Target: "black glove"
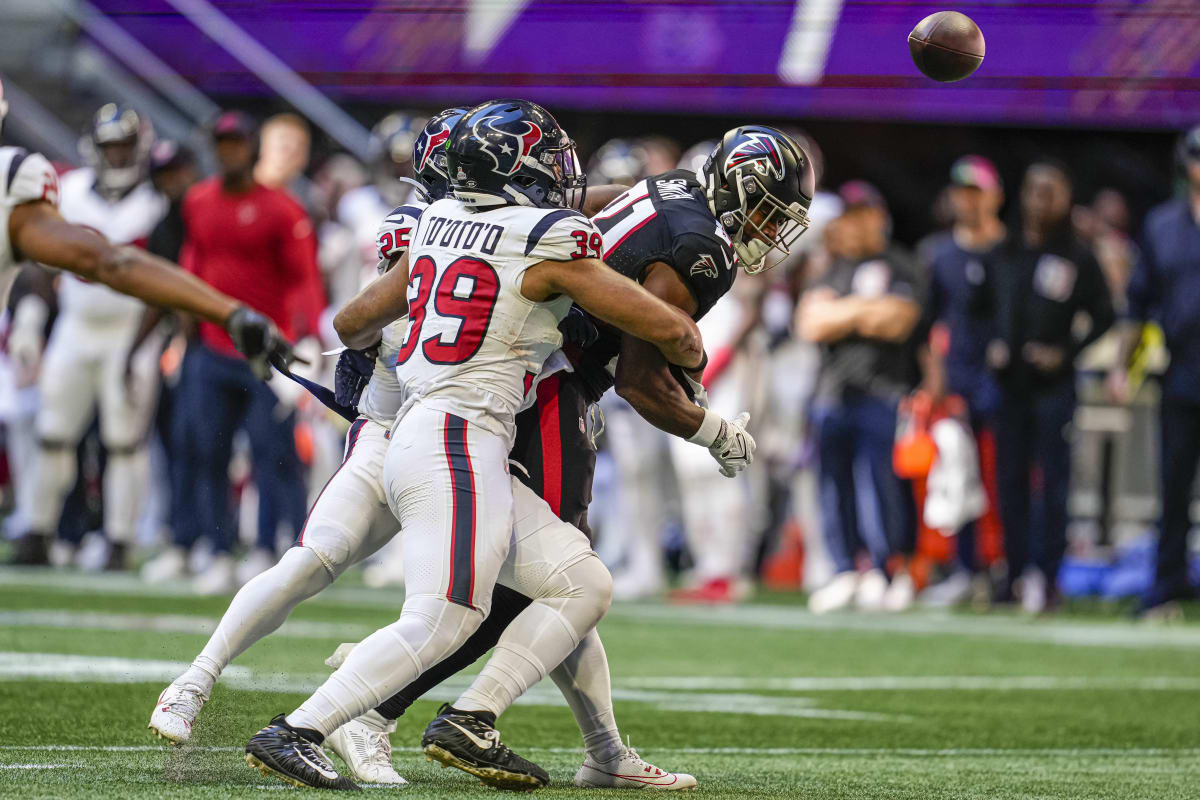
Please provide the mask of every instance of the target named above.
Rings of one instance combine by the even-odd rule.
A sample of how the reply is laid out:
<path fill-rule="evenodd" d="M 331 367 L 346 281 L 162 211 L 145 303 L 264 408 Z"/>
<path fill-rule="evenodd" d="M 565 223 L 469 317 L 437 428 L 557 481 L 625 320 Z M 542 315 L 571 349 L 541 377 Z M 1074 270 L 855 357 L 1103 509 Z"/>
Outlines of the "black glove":
<path fill-rule="evenodd" d="M 362 392 L 371 378 L 378 355 L 378 345 L 363 350 L 347 349 L 340 354 L 335 370 L 334 385 L 336 402 L 342 406 L 354 408 L 358 405 Z"/>
<path fill-rule="evenodd" d="M 270 377 L 270 364 L 282 370 L 294 360 L 290 343 L 281 335 L 272 321 L 264 315 L 246 306 L 239 306 L 230 316 L 226 322 L 226 326 L 235 346 L 247 360 L 256 376 L 264 380 Z"/>
<path fill-rule="evenodd" d="M 567 314 L 560 323 L 558 327 L 563 336 L 566 343 L 576 344 L 584 348 L 589 347 L 595 343 L 599 337 L 599 330 L 589 315 L 578 306 L 572 305 Z"/>

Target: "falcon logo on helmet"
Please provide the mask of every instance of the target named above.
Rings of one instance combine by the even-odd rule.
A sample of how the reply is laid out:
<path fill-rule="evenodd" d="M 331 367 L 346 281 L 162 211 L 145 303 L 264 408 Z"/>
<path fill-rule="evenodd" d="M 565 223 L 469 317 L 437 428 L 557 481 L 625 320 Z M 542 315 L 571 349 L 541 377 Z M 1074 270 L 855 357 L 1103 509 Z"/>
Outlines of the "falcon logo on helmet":
<path fill-rule="evenodd" d="M 765 175 L 768 169 L 777 180 L 784 180 L 784 167 L 777 143 L 768 135 L 756 132 L 749 132 L 744 140 L 729 152 L 725 166 L 726 171 L 752 163 L 756 171 Z"/>
<path fill-rule="evenodd" d="M 473 127 L 473 131 L 483 145 L 482 150 L 495 162 L 495 171 L 503 175 L 512 175 L 516 173 L 522 160 L 543 137 L 543 131 L 533 122 L 522 120 L 528 130 L 520 135 L 498 128 L 494 123 L 503 121 L 503 117 L 496 115 L 489 115 L 477 120 Z"/>

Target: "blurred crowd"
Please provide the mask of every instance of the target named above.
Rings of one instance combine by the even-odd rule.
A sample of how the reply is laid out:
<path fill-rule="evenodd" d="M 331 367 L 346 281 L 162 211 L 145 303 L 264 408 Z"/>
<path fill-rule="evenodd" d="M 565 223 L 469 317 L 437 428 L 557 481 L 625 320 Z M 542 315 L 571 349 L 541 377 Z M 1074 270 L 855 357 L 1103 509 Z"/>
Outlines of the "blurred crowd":
<path fill-rule="evenodd" d="M 760 462 L 734 480 L 720 476 L 705 450 L 658 432 L 611 392 L 587 422 L 600 451 L 591 520 L 598 551 L 613 569 L 619 599 L 669 595 L 676 602 L 737 603 L 757 584 L 808 590 L 811 610 L 901 611 L 915 604 L 1020 604 L 1033 614 L 1056 608 L 1068 546 L 1069 504 L 1081 382 L 1092 376 L 1115 409 L 1139 394 L 1148 374 L 1158 373 L 1159 443 L 1161 504 L 1157 560 L 1141 596 L 1145 609 L 1195 595 L 1187 570 L 1190 507 L 1200 443 L 1200 127 L 1182 138 L 1178 155 L 1188 189 L 1135 228 L 1126 198 L 1112 188 L 1078 198 L 1069 168 L 1050 159 L 1028 164 L 1018 186 L 1004 186 L 995 165 L 982 156 L 962 154 L 929 216 L 932 233 L 911 249 L 893 241 L 887 198 L 865 179 L 819 189 L 808 215 L 813 224 L 789 259 L 764 275 L 744 275 L 700 323 L 710 360 L 704 378 L 712 408 L 727 417 L 749 408 Z M 192 581 L 198 593 L 227 593 L 268 567 L 301 534 L 308 505 L 340 462 L 345 423 L 283 375 L 260 381 L 217 326 L 163 314 L 102 288 L 28 264 L 15 286 L 5 316 L 0 398 L 7 466 L 6 529 L 16 563 L 137 571 L 148 582 Z M 82 167 L 61 175 L 61 212 L 117 241 L 142 245 L 271 316 L 308 363 L 296 371 L 328 386 L 337 348 L 331 315 L 376 274 L 376 229 L 385 214 L 411 197 L 412 146 L 427 118 L 416 112 L 393 112 L 374 126 L 367 163 L 340 152 L 311 164 L 312 134 L 305 119 L 287 112 L 261 121 L 237 110 L 221 114 L 209 130 L 218 171 L 205 177 L 197 152 L 155 136 L 138 112 L 111 104 L 100 108 L 81 140 Z M 608 141 L 590 155 L 588 182 L 628 184 L 677 167 L 697 169 L 716 145 L 649 136 Z M 387 548 L 366 566 L 365 581 L 378 586 L 399 580 L 398 554 Z M 822 170 L 820 145 L 796 129 L 791 133 Z"/>

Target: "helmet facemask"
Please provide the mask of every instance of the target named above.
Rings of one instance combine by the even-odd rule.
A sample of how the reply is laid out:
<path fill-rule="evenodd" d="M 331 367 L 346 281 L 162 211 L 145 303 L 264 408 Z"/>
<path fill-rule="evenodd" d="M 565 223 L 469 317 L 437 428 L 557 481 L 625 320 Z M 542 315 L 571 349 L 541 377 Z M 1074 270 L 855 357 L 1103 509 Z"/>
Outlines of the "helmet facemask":
<path fill-rule="evenodd" d="M 530 175 L 516 176 L 512 179 L 516 185 L 507 190 L 519 204 L 543 207 L 561 207 L 582 210 L 586 191 L 586 175 L 581 166 L 574 142 L 564 133 L 558 146 L 543 149 L 538 157 L 526 156 L 521 159 L 525 165 L 547 176 L 549 180 L 548 186 Z"/>
<path fill-rule="evenodd" d="M 733 181 L 739 198 L 740 210 L 727 212 L 721 215 L 721 223 L 730 234 L 734 250 L 744 271 L 749 274 L 755 274 L 779 265 L 790 253 L 793 245 L 809 226 L 807 211 L 798 201 L 787 205 L 769 191 L 760 179 L 750 171 L 739 169 Z M 768 262 L 768 255 L 777 250 L 778 255 Z"/>

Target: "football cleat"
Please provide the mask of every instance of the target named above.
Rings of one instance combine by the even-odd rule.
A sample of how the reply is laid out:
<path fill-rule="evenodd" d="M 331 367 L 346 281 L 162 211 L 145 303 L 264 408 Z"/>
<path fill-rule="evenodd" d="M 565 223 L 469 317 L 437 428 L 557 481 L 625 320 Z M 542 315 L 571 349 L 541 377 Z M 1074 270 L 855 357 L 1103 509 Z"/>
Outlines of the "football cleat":
<path fill-rule="evenodd" d="M 244 759 L 250 766 L 259 770 L 263 775 L 276 777 L 288 784 L 298 788 L 310 787 L 315 788 L 356 791 L 361 789 L 352 780 L 338 773 L 320 745 L 287 724 L 284 715 L 280 714 L 273 719 L 270 724 L 254 735 L 246 746 Z"/>
<path fill-rule="evenodd" d="M 194 721 L 208 698 L 198 687 L 190 684 L 180 684 L 172 683 L 161 693 L 147 727 L 159 738 L 164 739 L 175 745 L 181 745 L 187 742 L 190 738 Z"/>
<path fill-rule="evenodd" d="M 696 788 L 697 782 L 693 776 L 682 773 L 671 773 L 646 762 L 631 747 L 623 746 L 620 752 L 609 761 L 599 762 L 588 755 L 573 780 L 576 786 L 584 788 L 600 788 L 662 790 L 691 790 Z"/>
<path fill-rule="evenodd" d="M 456 710 L 448 704 L 443 704 L 438 715 L 427 727 L 422 738 L 422 747 L 428 758 L 462 770 L 477 777 L 486 784 L 501 789 L 519 791 L 530 791 L 546 786 L 550 777 L 544 769 L 514 753 L 500 741 L 499 733 L 494 727 L 494 716 L 486 712 L 467 712 Z"/>
<path fill-rule="evenodd" d="M 375 712 L 370 712 L 354 719 L 340 727 L 326 738 L 325 745 L 345 762 L 353 779 L 364 783 L 397 786 L 403 786 L 409 783 L 393 768 L 392 751 L 389 735 L 395 728 L 395 722 L 391 721 L 383 730 L 363 720 Z"/>

